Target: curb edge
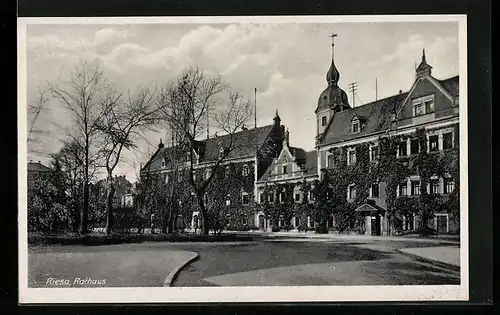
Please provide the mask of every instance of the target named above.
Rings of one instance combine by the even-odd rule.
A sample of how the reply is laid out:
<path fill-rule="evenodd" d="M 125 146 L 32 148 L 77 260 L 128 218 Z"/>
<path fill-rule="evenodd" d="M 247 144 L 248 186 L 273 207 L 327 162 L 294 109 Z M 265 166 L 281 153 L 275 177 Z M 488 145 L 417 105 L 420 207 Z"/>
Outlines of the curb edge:
<path fill-rule="evenodd" d="M 421 262 L 433 264 L 439 267 L 447 269 L 460 273 L 461 269 L 461 268 L 462 267 L 451 264 L 431 259 L 420 256 L 415 254 L 409 253 L 406 252 L 398 248 L 397 252 L 412 258 L 416 260 Z"/>
<path fill-rule="evenodd" d="M 163 287 L 171 287 L 172 284 L 182 269 L 184 268 L 192 262 L 196 260 L 200 257 L 199 253 L 195 252 L 193 252 L 191 257 L 181 264 L 180 264 L 170 272 L 167 276 L 164 281 Z"/>

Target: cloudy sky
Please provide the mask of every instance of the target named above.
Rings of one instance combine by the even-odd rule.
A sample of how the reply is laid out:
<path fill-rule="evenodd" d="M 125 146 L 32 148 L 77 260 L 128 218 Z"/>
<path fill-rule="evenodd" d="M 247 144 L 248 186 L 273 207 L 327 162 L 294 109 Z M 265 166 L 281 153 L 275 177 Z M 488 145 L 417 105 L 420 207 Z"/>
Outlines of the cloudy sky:
<path fill-rule="evenodd" d="M 375 100 L 375 81 L 378 81 L 378 97 L 382 98 L 410 88 L 415 76 L 414 70 L 425 47 L 427 60 L 433 67 L 433 75 L 440 80 L 458 74 L 458 24 L 454 22 L 417 22 L 405 23 L 238 24 L 185 24 L 27 25 L 27 95 L 29 103 L 36 96 L 38 87 L 45 82 L 58 82 L 80 60 L 98 60 L 102 65 L 108 78 L 119 89 L 124 90 L 145 84 L 166 82 L 189 66 L 199 66 L 207 71 L 221 73 L 234 89 L 252 100 L 257 87 L 257 125 L 271 124 L 276 108 L 282 119 L 282 123 L 289 127 L 292 144 L 310 150 L 314 148 L 315 126 L 315 110 L 319 95 L 326 86 L 325 76 L 331 61 L 331 41 L 329 37 L 333 32 L 338 34 L 335 43 L 335 61 L 341 75 L 339 84 L 348 94 L 352 105 L 348 84 L 354 81 L 358 82 L 357 105 Z M 59 150 L 63 133 L 56 126 L 68 121 L 64 112 L 57 104 L 51 103 L 37 122 L 37 127 L 49 131 L 42 138 L 42 154 L 29 157 L 48 163 L 47 154 Z M 127 152 L 124 163 L 117 169 L 117 174 L 125 174 L 134 180 L 139 160 L 143 160 L 153 146 L 143 143 L 136 152 Z M 157 144 L 165 131 L 149 135 L 149 143 Z"/>

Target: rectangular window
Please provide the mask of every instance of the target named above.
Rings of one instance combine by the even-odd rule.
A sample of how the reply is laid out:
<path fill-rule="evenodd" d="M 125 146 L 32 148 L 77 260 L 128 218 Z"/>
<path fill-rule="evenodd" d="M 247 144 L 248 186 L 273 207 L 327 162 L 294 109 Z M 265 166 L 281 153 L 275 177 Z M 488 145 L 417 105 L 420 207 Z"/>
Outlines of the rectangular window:
<path fill-rule="evenodd" d="M 242 198 L 242 202 L 244 205 L 248 205 L 250 201 L 249 195 L 247 193 L 243 193 Z"/>
<path fill-rule="evenodd" d="M 322 126 L 326 126 L 327 122 L 327 117 L 325 116 L 323 116 L 321 122 Z"/>
<path fill-rule="evenodd" d="M 354 185 L 350 185 L 349 187 L 348 185 L 348 199 L 354 199 L 356 194 L 355 186 Z"/>
<path fill-rule="evenodd" d="M 358 121 L 354 121 L 353 123 L 352 121 L 352 132 L 355 133 L 359 131 L 359 123 Z"/>
<path fill-rule="evenodd" d="M 228 194 L 227 197 L 226 202 L 226 206 L 230 206 L 231 205 L 230 194 Z"/>
<path fill-rule="evenodd" d="M 281 192 L 280 195 L 280 202 L 283 202 L 281 203 L 285 202 L 286 197 L 286 193 L 285 192 Z"/>
<path fill-rule="evenodd" d="M 243 225 L 247 225 L 248 224 L 248 220 L 247 216 L 243 216 L 242 219 L 242 223 Z"/>
<path fill-rule="evenodd" d="M 371 149 L 371 157 L 370 155 L 371 161 L 375 161 L 379 160 L 379 155 L 380 155 L 379 151 L 379 147 L 377 146 L 372 146 Z"/>
<path fill-rule="evenodd" d="M 300 195 L 301 194 L 297 193 L 295 194 L 295 198 L 294 198 L 296 202 L 300 201 Z"/>
<path fill-rule="evenodd" d="M 283 168 L 283 174 L 287 174 L 288 173 L 287 170 L 287 165 L 284 165 Z"/>
<path fill-rule="evenodd" d="M 398 154 L 401 158 L 401 156 L 406 156 L 407 154 L 407 145 L 406 141 L 403 141 L 399 143 L 398 148 Z"/>
<path fill-rule="evenodd" d="M 424 110 L 424 104 L 421 102 L 419 102 L 414 104 L 414 114 L 415 116 L 419 116 L 425 114 Z"/>
<path fill-rule="evenodd" d="M 208 168 L 205 172 L 205 179 L 208 179 L 209 178 L 211 174 L 211 170 L 209 169 Z"/>
<path fill-rule="evenodd" d="M 406 182 L 402 182 L 399 186 L 399 196 L 407 196 L 407 184 Z"/>
<path fill-rule="evenodd" d="M 418 154 L 419 152 L 419 144 L 418 139 L 412 139 L 410 142 L 410 148 L 411 154 Z"/>
<path fill-rule="evenodd" d="M 178 182 L 181 182 L 183 178 L 183 176 L 182 172 L 178 172 L 178 174 L 177 178 Z"/>
<path fill-rule="evenodd" d="M 440 186 L 439 181 L 438 179 L 434 179 L 430 181 L 431 191 L 432 194 L 439 194 L 440 192 Z"/>
<path fill-rule="evenodd" d="M 425 112 L 426 114 L 434 112 L 434 100 L 432 99 L 428 100 L 426 100 L 425 103 Z"/>
<path fill-rule="evenodd" d="M 162 164 L 161 165 L 163 169 L 166 165 L 166 160 L 164 159 L 162 159 Z"/>
<path fill-rule="evenodd" d="M 411 186 L 411 194 L 414 195 L 420 195 L 420 181 L 412 181 Z"/>
<path fill-rule="evenodd" d="M 260 197 L 260 202 L 261 204 L 264 203 L 264 199 L 265 201 L 264 197 L 264 193 L 261 193 L 259 199 Z"/>
<path fill-rule="evenodd" d="M 230 175 L 230 166 L 226 166 L 225 171 L 225 177 L 229 177 Z"/>
<path fill-rule="evenodd" d="M 371 197 L 374 198 L 379 198 L 380 194 L 379 193 L 379 183 L 377 182 L 378 183 L 373 183 L 371 187 Z"/>
<path fill-rule="evenodd" d="M 356 163 L 356 154 L 355 150 L 349 150 L 348 153 L 348 165 L 352 165 Z"/>
<path fill-rule="evenodd" d="M 285 223 L 284 225 L 284 220 L 282 216 L 281 218 L 280 216 L 279 221 L 278 223 L 279 227 L 284 227 Z"/>
<path fill-rule="evenodd" d="M 270 194 L 269 195 L 269 201 L 270 203 L 274 202 L 274 194 L 272 193 Z"/>
<path fill-rule="evenodd" d="M 431 135 L 433 136 L 429 136 L 429 149 L 431 152 L 439 150 L 438 143 L 438 135 Z"/>
<path fill-rule="evenodd" d="M 452 178 L 445 178 L 444 181 L 444 192 L 445 194 L 449 194 L 453 192 L 455 188 L 454 181 Z"/>
<path fill-rule="evenodd" d="M 204 204 L 207 205 L 208 203 L 208 194 L 205 193 L 204 196 Z"/>
<path fill-rule="evenodd" d="M 168 184 L 169 182 L 169 175 L 167 174 L 165 174 L 165 184 Z"/>
<path fill-rule="evenodd" d="M 248 164 L 247 166 L 246 164 L 242 166 L 242 175 L 244 176 L 248 176 L 249 173 L 249 169 Z"/>
<path fill-rule="evenodd" d="M 454 148 L 453 147 L 453 135 L 450 131 L 449 133 L 444 133 L 443 136 L 443 149 L 445 150 Z"/>
<path fill-rule="evenodd" d="M 333 168 L 334 166 L 334 156 L 331 154 L 330 153 L 327 157 L 328 168 Z"/>

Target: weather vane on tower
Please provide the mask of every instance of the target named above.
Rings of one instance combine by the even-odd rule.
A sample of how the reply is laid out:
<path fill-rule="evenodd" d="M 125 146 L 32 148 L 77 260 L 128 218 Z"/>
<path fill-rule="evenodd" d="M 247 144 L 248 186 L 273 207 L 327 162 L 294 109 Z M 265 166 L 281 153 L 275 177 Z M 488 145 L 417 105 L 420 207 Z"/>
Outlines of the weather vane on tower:
<path fill-rule="evenodd" d="M 331 35 L 330 36 L 332 40 L 332 45 L 331 43 L 332 47 L 332 57 L 333 59 L 334 49 L 334 41 L 336 36 L 337 38 L 337 34 L 335 33 L 334 33 Z"/>

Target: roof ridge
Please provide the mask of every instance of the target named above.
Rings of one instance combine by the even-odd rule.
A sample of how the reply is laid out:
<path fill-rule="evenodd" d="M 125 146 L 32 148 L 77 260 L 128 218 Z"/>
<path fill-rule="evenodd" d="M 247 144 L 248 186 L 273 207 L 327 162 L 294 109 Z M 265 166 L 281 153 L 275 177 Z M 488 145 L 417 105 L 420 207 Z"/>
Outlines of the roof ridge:
<path fill-rule="evenodd" d="M 434 78 L 437 80 L 441 82 L 449 80 L 456 78 L 460 76 L 458 73 L 457 75 L 451 76 L 444 79 L 440 79 Z"/>
<path fill-rule="evenodd" d="M 223 135 L 218 135 L 215 137 L 211 137 L 207 139 L 203 139 L 197 140 L 195 141 L 203 142 L 201 143 L 208 141 L 206 140 L 211 140 L 216 139 L 222 137 L 239 134 L 245 132 L 250 132 L 256 130 L 262 129 L 275 126 L 273 125 L 275 124 L 270 124 L 262 126 L 259 127 L 242 130 L 237 131 L 231 134 L 232 133 L 221 134 Z"/>
<path fill-rule="evenodd" d="M 348 109 L 344 111 L 341 111 L 340 113 L 349 111 L 350 110 L 357 109 L 365 106 L 372 105 L 376 103 L 378 103 L 388 99 L 396 97 L 400 95 L 408 93 L 410 91 L 407 91 L 399 93 L 389 96 L 385 97 L 381 99 L 375 100 L 371 102 L 366 103 L 362 105 L 353 107 Z"/>

